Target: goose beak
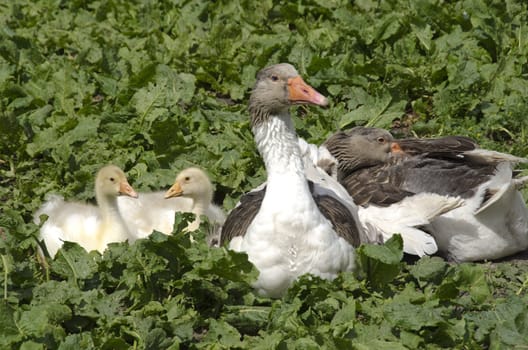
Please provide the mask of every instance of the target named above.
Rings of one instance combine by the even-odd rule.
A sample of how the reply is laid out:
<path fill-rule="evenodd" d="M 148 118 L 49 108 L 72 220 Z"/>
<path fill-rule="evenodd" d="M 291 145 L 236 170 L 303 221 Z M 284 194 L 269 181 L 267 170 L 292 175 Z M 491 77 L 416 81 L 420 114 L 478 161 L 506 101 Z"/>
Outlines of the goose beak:
<path fill-rule="evenodd" d="M 178 197 L 183 195 L 183 190 L 179 182 L 175 182 L 165 194 L 164 198 L 166 199 L 174 197 Z"/>
<path fill-rule="evenodd" d="M 393 141 L 392 143 L 391 141 L 391 153 L 394 154 L 400 155 L 404 155 L 405 153 L 402 149 L 398 143 Z"/>
<path fill-rule="evenodd" d="M 119 191 L 121 195 L 125 195 L 129 196 L 133 198 L 138 198 L 138 194 L 137 193 L 126 180 L 120 183 Z"/>
<path fill-rule="evenodd" d="M 300 76 L 296 76 L 298 77 L 288 79 L 288 97 L 289 101 L 295 104 L 312 104 L 322 106 L 326 106 L 328 103 L 328 99 L 313 88 L 304 82 Z"/>

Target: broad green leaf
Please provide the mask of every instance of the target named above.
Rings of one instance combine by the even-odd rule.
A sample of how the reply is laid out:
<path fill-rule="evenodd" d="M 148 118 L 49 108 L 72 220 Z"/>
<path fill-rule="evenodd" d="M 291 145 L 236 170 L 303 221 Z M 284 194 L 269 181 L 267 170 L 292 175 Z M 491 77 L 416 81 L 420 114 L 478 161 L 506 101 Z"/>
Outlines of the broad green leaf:
<path fill-rule="evenodd" d="M 0 328 L 2 331 L 2 337 L 0 337 L 0 346 L 7 348 L 14 344 L 23 339 L 23 334 L 19 328 L 16 325 L 14 317 L 14 312 L 13 308 L 5 303 L 0 303 Z"/>
<path fill-rule="evenodd" d="M 59 250 L 55 259 L 51 264 L 52 271 L 69 280 L 77 283 L 79 279 L 87 279 L 97 272 L 96 253 L 87 254 L 87 252 L 76 243 L 65 242 L 62 248 Z"/>
<path fill-rule="evenodd" d="M 486 276 L 484 270 L 479 266 L 468 264 L 462 264 L 457 271 L 455 278 L 455 280 L 458 284 L 460 289 L 469 292 L 472 299 L 476 302 L 481 303 L 485 301 L 490 296 L 490 292 L 488 284 L 486 280 Z"/>
<path fill-rule="evenodd" d="M 440 308 L 436 308 L 435 302 L 416 305 L 405 302 L 406 303 L 391 303 L 385 307 L 384 314 L 387 320 L 397 328 L 412 331 L 418 331 L 425 327 L 437 327 L 442 326 L 445 322 Z"/>
<path fill-rule="evenodd" d="M 431 50 L 431 46 L 433 33 L 429 24 L 424 25 L 426 26 L 421 26 L 411 25 L 411 27 L 420 43 L 426 51 L 430 51 Z"/>
<path fill-rule="evenodd" d="M 206 348 L 214 344 L 222 345 L 222 348 L 228 348 L 237 347 L 241 346 L 240 335 L 237 330 L 224 321 L 218 321 L 210 318 L 209 323 L 209 329 L 201 344 L 197 344 L 199 348 Z"/>
<path fill-rule="evenodd" d="M 80 348 L 85 349 L 94 349 L 96 348 L 93 340 L 91 336 L 86 332 L 79 334 L 69 334 L 60 344 L 58 349 L 63 350 L 75 350 Z"/>
<path fill-rule="evenodd" d="M 65 330 L 58 325 L 71 319 L 71 310 L 67 306 L 56 303 L 51 303 L 46 305 L 37 305 L 26 311 L 21 312 L 15 316 L 15 323 L 22 334 L 26 334 L 33 339 L 38 339 L 42 337 L 58 337 L 62 338 L 65 334 Z"/>
<path fill-rule="evenodd" d="M 364 342 L 354 342 L 353 344 L 355 349 L 362 350 L 376 349 L 385 350 L 393 349 L 396 350 L 404 350 L 408 348 L 398 342 L 393 342 L 378 340 L 370 340 L 372 341 Z"/>
<path fill-rule="evenodd" d="M 422 344 L 423 340 L 419 335 L 406 331 L 401 331 L 400 334 L 400 338 L 402 342 L 402 346 L 403 345 L 408 348 L 418 348 L 421 342 Z"/>
<path fill-rule="evenodd" d="M 356 318 L 356 310 L 355 303 L 354 299 L 348 301 L 339 311 L 335 313 L 334 317 L 332 318 L 331 325 L 335 326 L 344 323 L 354 321 Z"/>
<path fill-rule="evenodd" d="M 23 345 L 20 346 L 20 350 L 41 350 L 45 349 L 43 344 L 40 344 L 33 341 L 27 341 L 21 344 Z"/>
<path fill-rule="evenodd" d="M 431 283 L 438 284 L 444 275 L 447 269 L 447 263 L 443 259 L 436 257 L 422 257 L 415 265 L 411 267 L 410 272 L 416 279 L 423 283 Z"/>
<path fill-rule="evenodd" d="M 248 333 L 256 332 L 261 329 L 265 328 L 269 319 L 270 307 L 266 306 L 239 306 L 235 305 L 231 306 L 227 305 L 224 310 L 222 319 L 239 330 Z"/>
<path fill-rule="evenodd" d="M 101 347 L 101 349 L 108 350 L 113 349 L 117 350 L 121 350 L 128 349 L 127 343 L 122 339 L 118 338 L 111 338 L 103 343 Z"/>
<path fill-rule="evenodd" d="M 394 279 L 400 270 L 400 262 L 403 256 L 403 242 L 400 235 L 395 235 L 383 245 L 362 245 L 357 251 L 359 260 L 360 276 L 362 273 L 373 286 L 380 287 Z"/>

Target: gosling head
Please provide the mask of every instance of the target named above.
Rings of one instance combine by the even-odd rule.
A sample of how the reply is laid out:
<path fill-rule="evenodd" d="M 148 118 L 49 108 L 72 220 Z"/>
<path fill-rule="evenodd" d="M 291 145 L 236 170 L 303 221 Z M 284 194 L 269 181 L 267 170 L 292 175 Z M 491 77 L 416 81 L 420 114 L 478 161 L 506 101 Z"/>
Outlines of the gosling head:
<path fill-rule="evenodd" d="M 210 202 L 212 200 L 213 190 L 211 182 L 205 172 L 198 168 L 192 167 L 183 170 L 178 174 L 174 183 L 171 187 L 165 194 L 166 199 L 174 197 L 187 197 L 196 201 L 197 200 Z"/>
<path fill-rule="evenodd" d="M 114 165 L 107 165 L 99 170 L 96 179 L 96 192 L 101 195 L 105 196 L 116 197 L 122 195 L 126 195 L 135 198 L 139 197 L 136 192 L 128 182 L 125 173 L 118 167 Z"/>

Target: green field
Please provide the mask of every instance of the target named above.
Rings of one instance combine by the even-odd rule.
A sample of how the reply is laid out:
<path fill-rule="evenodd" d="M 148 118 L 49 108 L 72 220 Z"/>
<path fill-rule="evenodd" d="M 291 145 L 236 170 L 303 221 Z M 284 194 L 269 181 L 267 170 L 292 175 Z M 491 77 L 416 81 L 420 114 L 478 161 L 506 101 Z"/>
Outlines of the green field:
<path fill-rule="evenodd" d="M 277 62 L 293 63 L 308 83 L 331 99 L 329 108 L 299 107 L 293 113 L 299 136 L 318 144 L 338 129 L 364 124 L 391 129 L 398 136 L 434 136 L 456 134 L 474 137 L 483 147 L 528 157 L 528 4 L 521 0 L 412 1 L 382 0 L 216 1 L 194 0 L 21 0 L 0 2 L 0 349 L 442 349 L 528 349 L 528 265 L 526 257 L 500 262 L 450 264 L 438 257 L 424 258 L 413 264 L 403 263 L 399 236 L 383 246 L 362 246 L 358 251 L 359 271 L 343 274 L 332 283 L 307 276 L 300 279 L 281 300 L 255 296 L 250 286 L 257 274 L 245 255 L 207 247 L 203 241 L 207 223 L 203 225 L 193 245 L 182 231 L 192 215 L 179 215 L 173 236 L 154 234 L 149 239 L 112 245 L 102 256 L 67 243 L 54 260 L 40 261 L 37 257 L 39 227 L 31 220 L 48 193 L 59 193 L 72 200 L 94 201 L 94 173 L 109 162 L 123 167 L 136 191 L 168 189 L 178 171 L 193 164 L 207 170 L 216 188 L 215 200 L 228 211 L 243 194 L 265 180 L 264 166 L 254 144 L 246 105 L 257 70 Z"/>

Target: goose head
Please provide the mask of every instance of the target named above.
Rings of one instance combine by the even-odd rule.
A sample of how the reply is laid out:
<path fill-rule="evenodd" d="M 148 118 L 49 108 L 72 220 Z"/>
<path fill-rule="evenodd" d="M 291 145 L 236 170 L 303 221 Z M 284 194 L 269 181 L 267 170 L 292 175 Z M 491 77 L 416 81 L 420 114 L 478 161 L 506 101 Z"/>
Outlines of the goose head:
<path fill-rule="evenodd" d="M 194 202 L 198 201 L 206 203 L 210 203 L 212 199 L 213 193 L 212 185 L 207 175 L 199 168 L 192 167 L 183 170 L 178 174 L 174 183 L 165 194 L 165 198 L 179 197 L 181 196 L 191 198 Z"/>
<path fill-rule="evenodd" d="M 252 116 L 252 126 L 257 125 L 263 122 L 272 115 L 277 115 L 286 114 L 289 107 L 295 104 L 310 104 L 324 106 L 328 104 L 327 98 L 322 95 L 313 88 L 304 82 L 297 71 L 292 65 L 286 63 L 282 63 L 263 68 L 257 75 L 256 82 L 251 94 L 249 102 L 249 109 Z"/>
<path fill-rule="evenodd" d="M 350 172 L 362 168 L 384 163 L 391 157 L 391 152 L 395 152 L 399 147 L 393 143 L 393 137 L 389 132 L 383 129 L 358 126 L 346 131 L 339 131 L 326 140 L 324 144 L 331 154 L 338 159 L 340 171 Z"/>
<path fill-rule="evenodd" d="M 100 169 L 97 175 L 95 184 L 97 197 L 102 198 L 107 198 L 116 197 L 122 195 L 126 195 L 134 198 L 138 198 L 138 195 L 128 182 L 125 173 L 118 167 L 114 165 L 109 165 Z"/>

